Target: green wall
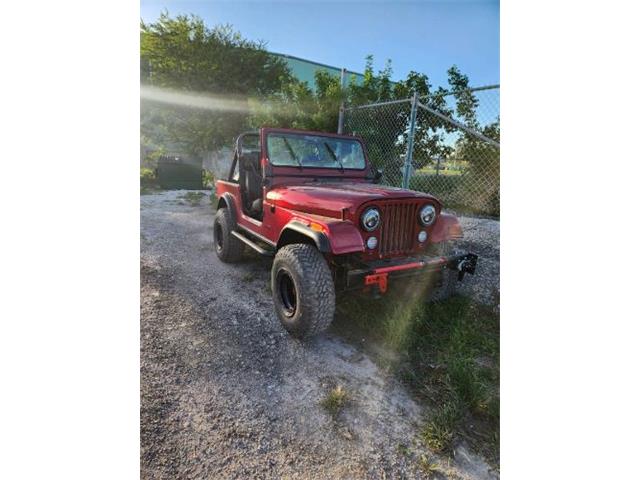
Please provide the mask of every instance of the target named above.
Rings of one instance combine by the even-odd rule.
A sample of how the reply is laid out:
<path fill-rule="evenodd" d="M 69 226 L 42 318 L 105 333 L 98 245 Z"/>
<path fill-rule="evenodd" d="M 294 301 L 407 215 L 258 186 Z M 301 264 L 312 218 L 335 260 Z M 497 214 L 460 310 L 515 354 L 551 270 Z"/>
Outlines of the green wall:
<path fill-rule="evenodd" d="M 285 61 L 295 77 L 301 81 L 307 82 L 312 89 L 315 87 L 315 73 L 320 70 L 326 71 L 333 75 L 340 76 L 341 72 L 340 68 L 331 66 L 308 60 L 288 55 L 271 52 L 271 55 L 278 57 Z M 357 84 L 361 84 L 364 78 L 363 74 L 346 70 L 347 77 L 346 82 L 349 83 L 351 76 L 355 75 Z"/>

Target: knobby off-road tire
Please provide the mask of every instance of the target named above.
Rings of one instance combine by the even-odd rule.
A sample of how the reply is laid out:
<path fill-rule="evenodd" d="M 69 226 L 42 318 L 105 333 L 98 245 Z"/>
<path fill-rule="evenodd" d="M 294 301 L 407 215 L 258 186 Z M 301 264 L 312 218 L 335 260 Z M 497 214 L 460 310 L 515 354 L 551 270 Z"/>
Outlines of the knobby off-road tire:
<path fill-rule="evenodd" d="M 239 261 L 242 255 L 244 246 L 242 242 L 231 234 L 234 227 L 229 211 L 225 207 L 217 210 L 214 220 L 213 239 L 213 243 L 214 249 L 219 259 L 226 263 L 231 263 Z"/>
<path fill-rule="evenodd" d="M 458 277 L 458 272 L 446 267 L 442 273 L 442 278 L 436 281 L 432 288 L 429 297 L 429 301 L 435 302 L 444 301 L 456 293 L 459 284 Z M 452 241 L 447 241 L 433 246 L 433 254 L 446 257 L 458 253 L 459 250 Z"/>
<path fill-rule="evenodd" d="M 333 320 L 335 309 L 335 288 L 330 269 L 322 254 L 314 246 L 307 244 L 291 244 L 280 249 L 277 253 L 273 263 L 271 275 L 271 286 L 276 314 L 284 327 L 292 336 L 302 339 L 310 338 L 327 329 Z"/>

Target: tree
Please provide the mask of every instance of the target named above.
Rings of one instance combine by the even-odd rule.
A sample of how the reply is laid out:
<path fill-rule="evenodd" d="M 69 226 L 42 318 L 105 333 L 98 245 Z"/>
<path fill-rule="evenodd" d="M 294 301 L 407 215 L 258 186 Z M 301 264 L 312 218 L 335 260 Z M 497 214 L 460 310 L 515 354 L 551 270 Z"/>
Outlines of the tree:
<path fill-rule="evenodd" d="M 474 203 L 490 213 L 499 215 L 500 149 L 464 131 L 456 143 L 454 156 L 458 160 L 467 162 L 470 167 L 465 176 L 464 191 L 469 198 L 474 198 Z M 456 103 L 456 113 L 460 120 L 468 127 L 499 143 L 500 137 L 500 122 L 498 118 L 493 122 L 482 127 L 477 118 L 477 112 L 479 101 L 475 94 L 470 89 L 468 77 L 460 72 L 455 64 L 448 71 L 448 81 L 451 86 Z"/>
<path fill-rule="evenodd" d="M 453 126 L 448 122 L 433 114 L 419 108 L 417 112 L 416 126 L 414 137 L 413 164 L 417 169 L 436 162 L 438 158 L 446 157 L 452 152 L 453 148 L 445 143 L 445 135 L 453 130 Z M 399 99 L 412 97 L 415 91 L 421 103 L 449 117 L 452 113 L 447 106 L 445 98 L 446 90 L 439 86 L 434 92 L 427 75 L 411 71 L 405 80 L 398 82 L 395 86 L 394 91 L 395 97 Z M 408 129 L 402 133 L 403 141 L 405 145 L 408 139 Z M 408 110 L 404 115 L 408 127 L 410 119 Z"/>
<path fill-rule="evenodd" d="M 221 100 L 219 110 L 201 109 L 190 106 L 170 105 L 147 101 L 143 101 L 141 107 L 141 134 L 155 144 L 170 144 L 193 153 L 199 153 L 228 144 L 239 131 L 248 128 L 249 112 L 248 97 L 258 98 L 280 91 L 293 80 L 284 62 L 268 53 L 264 47 L 264 43 L 246 40 L 229 25 L 207 27 L 202 19 L 193 15 L 179 15 L 174 18 L 164 11 L 157 21 L 152 23 L 141 22 L 141 77 L 142 89 L 150 85 L 154 87 L 186 94 L 209 95 Z M 247 102 L 247 111 L 225 110 L 225 99 L 237 103 Z"/>
<path fill-rule="evenodd" d="M 452 92 L 456 101 L 456 112 L 466 126 L 475 130 L 479 130 L 479 126 L 476 115 L 476 111 L 479 105 L 479 101 L 470 89 L 468 76 L 461 73 L 457 66 L 453 65 L 448 71 L 448 82 L 451 87 Z"/>
<path fill-rule="evenodd" d="M 315 75 L 315 91 L 310 88 L 306 82 L 301 82 L 293 79 L 283 87 L 282 91 L 272 94 L 266 100 L 255 99 L 251 101 L 252 114 L 251 123 L 255 128 L 263 126 L 295 128 L 319 131 L 335 131 L 337 126 L 340 104 L 343 97 L 339 77 L 333 76 L 325 71 L 318 71 Z"/>

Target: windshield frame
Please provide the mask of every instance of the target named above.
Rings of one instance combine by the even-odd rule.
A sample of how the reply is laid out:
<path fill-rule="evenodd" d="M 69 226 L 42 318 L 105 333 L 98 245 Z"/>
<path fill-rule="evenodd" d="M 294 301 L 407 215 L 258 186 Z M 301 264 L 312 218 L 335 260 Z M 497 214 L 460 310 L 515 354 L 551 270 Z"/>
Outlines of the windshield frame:
<path fill-rule="evenodd" d="M 367 172 L 369 164 L 366 148 L 361 138 L 353 136 L 323 132 L 269 128 L 264 130 L 264 141 L 263 146 L 268 163 L 272 168 L 279 169 L 288 169 L 301 171 L 308 169 L 335 172 L 339 175 L 348 172 Z M 363 168 L 354 168 L 342 166 L 338 163 L 331 166 L 315 166 L 303 164 L 301 166 L 297 165 L 285 165 L 275 164 L 271 161 L 268 143 L 268 138 L 271 134 L 276 135 L 301 136 L 300 137 L 310 136 L 335 140 L 342 140 L 356 142 L 359 144 L 362 152 L 364 163 Z"/>

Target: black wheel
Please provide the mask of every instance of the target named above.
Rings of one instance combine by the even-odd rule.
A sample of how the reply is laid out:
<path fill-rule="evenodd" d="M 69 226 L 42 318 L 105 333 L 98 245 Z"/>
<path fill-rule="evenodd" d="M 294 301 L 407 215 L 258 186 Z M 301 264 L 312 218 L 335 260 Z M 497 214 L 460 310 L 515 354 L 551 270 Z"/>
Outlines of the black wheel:
<path fill-rule="evenodd" d="M 213 240 L 214 249 L 219 259 L 224 262 L 231 263 L 239 261 L 242 255 L 243 249 L 243 243 L 231 234 L 233 230 L 233 224 L 229 213 L 226 208 L 222 208 L 217 211 L 214 219 Z"/>
<path fill-rule="evenodd" d="M 437 279 L 430 293 L 429 300 L 437 302 L 446 300 L 447 299 L 456 293 L 458 284 L 458 272 L 448 268 L 446 268 L 442 271 L 441 278 Z M 433 253 L 437 255 L 446 257 L 457 253 L 459 251 L 451 241 L 447 241 L 433 246 Z"/>
<path fill-rule="evenodd" d="M 330 269 L 324 258 L 314 246 L 306 244 L 292 244 L 281 248 L 277 253 L 273 263 L 271 275 L 271 286 L 276 313 L 285 329 L 292 335 L 298 338 L 309 338 L 327 329 L 333 320 L 335 308 L 335 289 Z"/>

